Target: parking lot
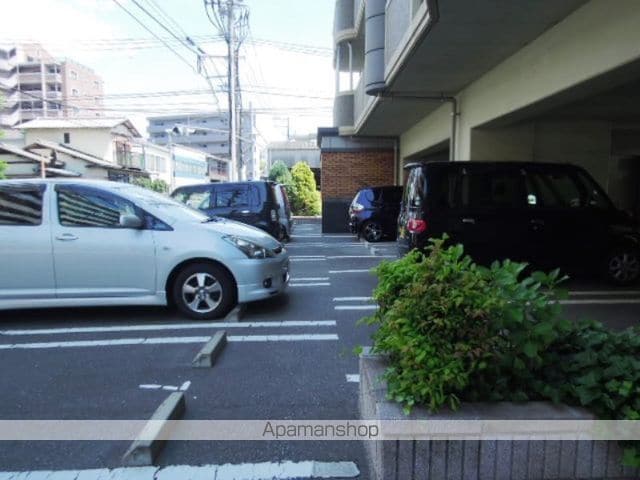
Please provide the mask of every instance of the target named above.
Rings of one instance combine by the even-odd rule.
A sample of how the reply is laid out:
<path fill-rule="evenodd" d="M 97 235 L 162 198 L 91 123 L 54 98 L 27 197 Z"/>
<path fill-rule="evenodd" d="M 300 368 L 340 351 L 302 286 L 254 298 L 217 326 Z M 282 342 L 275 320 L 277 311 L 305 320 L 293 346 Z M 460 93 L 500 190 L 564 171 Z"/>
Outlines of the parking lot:
<path fill-rule="evenodd" d="M 375 310 L 369 299 L 376 280 L 368 271 L 385 258 L 394 256 L 391 246 L 373 251 L 350 235 L 322 235 L 318 223 L 300 223 L 288 248 L 291 254 L 292 283 L 286 295 L 248 306 L 239 323 L 191 322 L 165 309 L 67 309 L 0 313 L 0 328 L 0 419 L 63 419 L 67 420 L 148 419 L 170 392 L 183 391 L 186 396 L 185 420 L 208 419 L 297 419 L 320 420 L 357 418 L 358 363 L 352 348 L 369 343 L 370 329 L 356 324 L 361 317 Z M 158 465 L 252 464 L 284 461 L 353 462 L 366 480 L 363 446 L 358 442 L 271 442 L 169 442 L 157 459 Z M 0 447 L 1 471 L 59 470 L 121 467 L 128 442 L 4 442 Z M 640 292 L 613 290 L 590 280 L 570 283 L 571 295 L 565 307 L 570 318 L 594 318 L 618 329 L 636 324 L 640 314 Z M 213 334 L 225 329 L 229 343 L 212 369 L 192 369 L 191 360 Z"/>

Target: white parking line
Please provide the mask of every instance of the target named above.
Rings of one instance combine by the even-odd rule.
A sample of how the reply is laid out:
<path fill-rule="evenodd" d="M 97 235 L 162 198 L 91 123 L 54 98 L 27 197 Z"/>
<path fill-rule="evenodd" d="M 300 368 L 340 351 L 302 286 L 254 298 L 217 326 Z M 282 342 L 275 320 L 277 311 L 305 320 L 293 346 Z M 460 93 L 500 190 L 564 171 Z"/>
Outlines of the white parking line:
<path fill-rule="evenodd" d="M 334 275 L 346 274 L 363 273 L 367 273 L 371 272 L 371 269 L 352 269 L 350 270 L 331 270 L 330 269 L 329 274 Z"/>
<path fill-rule="evenodd" d="M 300 284 L 292 283 L 288 286 L 294 288 L 315 287 L 324 287 L 331 286 L 331 283 L 325 282 L 322 283 L 306 283 Z"/>
<path fill-rule="evenodd" d="M 292 259 L 313 259 L 318 258 L 323 259 L 327 258 L 326 256 L 322 255 L 296 255 L 289 257 Z"/>
<path fill-rule="evenodd" d="M 585 299 L 581 300 L 561 300 L 559 303 L 562 305 L 611 305 L 636 304 L 640 304 L 640 299 Z"/>
<path fill-rule="evenodd" d="M 139 331 L 160 331 L 177 330 L 200 329 L 223 328 L 228 329 L 237 328 L 278 328 L 301 327 L 321 327 L 336 326 L 336 321 L 284 321 L 280 322 L 253 322 L 241 323 L 243 322 L 221 323 L 211 322 L 205 323 L 183 324 L 147 325 L 117 326 L 107 327 L 89 327 L 46 329 L 20 330 L 10 330 L 0 331 L 0 335 L 14 336 L 37 335 L 71 334 L 90 333 L 105 333 Z"/>
<path fill-rule="evenodd" d="M 308 281 L 328 281 L 331 279 L 328 277 L 297 277 L 295 278 L 291 278 L 291 282 Z"/>
<path fill-rule="evenodd" d="M 289 259 L 294 262 L 299 262 L 318 261 L 325 261 L 328 259 L 326 258 L 293 258 L 293 257 Z"/>
<path fill-rule="evenodd" d="M 19 350 L 42 349 L 110 347 L 118 346 L 143 345 L 182 344 L 198 344 L 208 342 L 212 337 L 170 337 L 148 338 L 131 338 L 104 340 L 70 341 L 62 342 L 50 342 L 7 344 L 0 344 L 0 350 Z M 240 336 L 231 336 L 227 337 L 227 342 L 286 342 L 309 341 L 330 341 L 339 339 L 338 335 L 334 334 L 308 334 L 304 335 L 262 335 Z"/>
<path fill-rule="evenodd" d="M 350 383 L 359 383 L 360 381 L 360 375 L 358 374 L 347 374 L 346 377 L 346 381 Z"/>
<path fill-rule="evenodd" d="M 334 299 L 333 297 L 333 302 L 352 302 L 350 301 L 359 302 L 357 301 L 364 302 L 368 302 L 373 301 L 373 297 L 335 297 Z"/>
<path fill-rule="evenodd" d="M 340 311 L 346 311 L 373 310 L 377 310 L 379 306 L 375 305 L 360 305 L 356 306 L 338 306 L 334 307 L 335 310 Z"/>
<path fill-rule="evenodd" d="M 108 469 L 53 471 L 9 472 L 0 472 L 0 480 L 14 480 L 18 479 L 31 480 L 74 480 L 78 479 L 87 480 L 176 480 L 180 479 L 251 480 L 335 479 L 356 478 L 360 473 L 354 462 L 318 462 L 314 461 L 292 462 L 287 461 L 279 463 L 234 464 L 195 466 L 139 467 Z"/>
<path fill-rule="evenodd" d="M 329 260 L 346 259 L 368 259 L 389 258 L 397 258 L 394 256 L 387 256 L 365 255 L 341 255 L 339 256 L 329 256 L 325 257 Z"/>

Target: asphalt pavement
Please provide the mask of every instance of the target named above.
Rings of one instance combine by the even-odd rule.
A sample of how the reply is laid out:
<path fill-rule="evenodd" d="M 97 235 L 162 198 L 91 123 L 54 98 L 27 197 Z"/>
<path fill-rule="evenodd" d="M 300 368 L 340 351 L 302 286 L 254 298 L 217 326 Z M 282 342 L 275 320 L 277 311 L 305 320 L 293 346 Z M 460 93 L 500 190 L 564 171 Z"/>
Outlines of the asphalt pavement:
<path fill-rule="evenodd" d="M 319 223 L 300 223 L 287 247 L 291 255 L 291 285 L 286 295 L 248 305 L 240 323 L 196 322 L 185 320 L 173 311 L 155 308 L 58 309 L 0 312 L 0 420 L 146 420 L 171 391 L 182 391 L 186 398 L 185 420 L 342 420 L 357 419 L 358 363 L 353 347 L 370 344 L 371 328 L 357 324 L 359 319 L 375 311 L 370 299 L 377 280 L 369 271 L 382 260 L 395 255 L 393 245 L 383 245 L 372 250 L 350 235 L 321 235 Z M 353 464 L 362 472 L 358 478 L 367 479 L 363 445 L 359 442 L 319 442 L 263 441 L 259 442 L 169 442 L 156 460 L 157 466 L 250 465 L 289 462 L 320 462 L 332 465 Z M 0 472 L 119 468 L 129 442 L 0 442 Z M 596 318 L 616 329 L 636 325 L 640 314 L 640 292 L 633 289 L 619 290 L 591 281 L 574 281 L 568 285 L 572 293 L 564 309 L 570 318 Z M 206 341 L 219 330 L 226 330 L 230 341 L 212 369 L 193 369 L 190 362 Z"/>

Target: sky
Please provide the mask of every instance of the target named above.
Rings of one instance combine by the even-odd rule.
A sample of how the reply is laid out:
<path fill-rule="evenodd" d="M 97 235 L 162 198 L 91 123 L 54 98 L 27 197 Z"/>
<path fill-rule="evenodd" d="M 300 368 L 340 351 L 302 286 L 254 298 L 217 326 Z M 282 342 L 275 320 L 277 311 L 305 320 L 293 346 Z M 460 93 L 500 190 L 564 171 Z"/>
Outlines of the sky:
<path fill-rule="evenodd" d="M 204 78 L 197 73 L 197 56 L 182 46 L 138 7 L 135 1 L 154 14 L 154 2 L 173 20 L 162 22 L 176 32 L 182 31 L 194 39 L 209 55 L 222 57 L 226 52 L 226 43 L 213 37 L 218 33 L 207 17 L 203 0 L 21 0 L 8 2 L 3 11 L 3 27 L 0 37 L 0 43 L 24 40 L 37 40 L 55 56 L 72 58 L 90 67 L 103 77 L 105 85 L 105 102 L 109 116 L 122 116 L 125 109 L 136 123 L 142 123 L 145 115 L 200 110 L 227 110 L 227 93 L 219 93 L 217 104 Z M 262 140 L 275 141 L 286 139 L 288 124 L 292 134 L 314 133 L 318 126 L 331 126 L 331 111 L 334 83 L 331 49 L 332 45 L 333 0 L 245 0 L 250 9 L 250 33 L 241 50 L 241 77 L 245 107 L 251 106 L 258 110 L 258 127 Z M 156 39 L 121 8 L 117 3 L 121 4 L 178 52 L 182 59 Z M 227 71 L 224 58 L 214 58 L 206 63 L 208 72 L 223 74 Z M 183 93 L 160 96 L 126 96 L 122 95 L 178 91 Z M 223 80 L 213 79 L 217 90 Z"/>

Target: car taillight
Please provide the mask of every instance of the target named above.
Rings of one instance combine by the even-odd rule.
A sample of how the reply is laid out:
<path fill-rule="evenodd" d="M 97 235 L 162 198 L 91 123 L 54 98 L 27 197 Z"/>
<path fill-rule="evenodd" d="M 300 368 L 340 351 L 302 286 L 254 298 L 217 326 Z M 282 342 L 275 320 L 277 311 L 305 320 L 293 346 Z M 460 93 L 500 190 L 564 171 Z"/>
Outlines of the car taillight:
<path fill-rule="evenodd" d="M 363 211 L 364 210 L 364 206 L 356 202 L 355 202 L 351 205 L 351 209 L 353 213 L 359 213 Z"/>
<path fill-rule="evenodd" d="M 427 229 L 427 222 L 424 220 L 414 219 L 412 219 L 408 221 L 407 226 L 407 230 L 411 233 L 422 233 L 426 231 Z"/>
<path fill-rule="evenodd" d="M 278 217 L 277 212 L 275 209 L 272 209 L 271 212 L 271 221 L 275 222 L 278 221 Z"/>

